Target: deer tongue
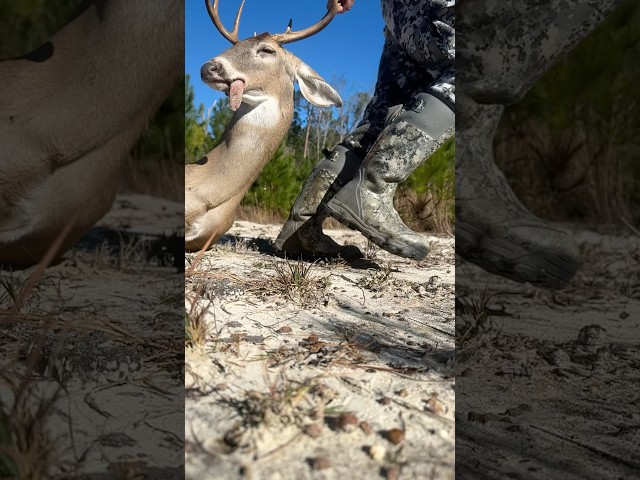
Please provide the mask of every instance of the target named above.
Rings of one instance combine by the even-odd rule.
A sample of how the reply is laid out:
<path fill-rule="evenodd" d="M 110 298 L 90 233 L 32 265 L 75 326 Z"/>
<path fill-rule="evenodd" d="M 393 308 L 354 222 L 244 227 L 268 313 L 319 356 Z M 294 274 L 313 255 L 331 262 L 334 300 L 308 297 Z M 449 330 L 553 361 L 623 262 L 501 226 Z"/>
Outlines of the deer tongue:
<path fill-rule="evenodd" d="M 242 102 L 243 93 L 244 87 L 244 82 L 238 79 L 234 81 L 230 84 L 229 93 L 229 106 L 232 111 L 236 111 L 240 106 Z"/>

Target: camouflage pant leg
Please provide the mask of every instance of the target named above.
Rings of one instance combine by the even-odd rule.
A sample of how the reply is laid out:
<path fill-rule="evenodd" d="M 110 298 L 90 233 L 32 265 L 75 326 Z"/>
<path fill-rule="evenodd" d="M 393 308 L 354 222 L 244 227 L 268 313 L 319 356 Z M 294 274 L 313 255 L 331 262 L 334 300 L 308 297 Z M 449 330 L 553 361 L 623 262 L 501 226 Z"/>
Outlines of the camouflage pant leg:
<path fill-rule="evenodd" d="M 363 164 L 372 183 L 379 183 L 380 189 L 384 183 L 400 183 L 438 148 L 453 132 L 453 111 L 455 107 L 455 32 L 454 13 L 455 1 L 441 0 L 382 0 L 383 13 L 389 34 L 404 52 L 412 58 L 422 73 L 422 83 L 387 122 L 385 128 L 368 154 Z"/>
<path fill-rule="evenodd" d="M 374 95 L 365 110 L 363 118 L 355 130 L 346 137 L 343 144 L 364 157 L 383 129 L 389 108 L 415 102 L 414 94 L 429 91 L 451 105 L 455 104 L 454 86 L 455 82 L 455 25 L 454 20 L 455 0 L 382 0 L 382 9 L 385 22 L 385 42 L 380 62 Z"/>
<path fill-rule="evenodd" d="M 461 72 L 460 82 L 468 96 L 483 103 L 510 104 L 520 100 L 551 64 L 568 51 L 598 25 L 600 21 L 623 0 L 516 0 L 505 2 L 479 0 L 462 2 L 457 12 L 457 22 L 459 26 L 458 59 Z"/>
<path fill-rule="evenodd" d="M 433 92 L 439 90 L 441 97 L 451 103 L 455 101 L 453 94 L 453 37 L 447 37 L 448 44 L 442 40 L 444 34 L 439 33 L 438 27 L 449 35 L 453 35 L 453 22 L 448 18 L 450 28 L 444 28 L 443 18 L 452 13 L 453 9 L 435 9 L 433 23 L 410 21 L 399 28 L 403 19 L 414 19 L 421 18 L 418 14 L 428 6 L 454 3 L 441 0 L 418 1 L 416 6 L 405 0 L 384 0 L 383 9 L 387 14 L 389 25 L 385 27 L 385 41 L 379 65 L 378 74 L 374 95 L 365 109 L 363 117 L 357 126 L 340 144 L 351 152 L 346 154 L 342 148 L 335 148 L 332 157 L 318 163 L 310 175 L 292 209 L 292 217 L 299 220 L 314 213 L 319 205 L 327 201 L 345 184 L 350 180 L 383 130 L 391 107 L 401 107 L 406 104 L 412 106 L 420 102 L 414 95 L 432 88 Z M 341 171 L 337 173 L 333 156 L 347 158 Z M 390 28 L 397 30 L 394 36 Z M 428 48 L 429 52 L 417 51 Z M 433 38 L 436 32 L 439 38 Z"/>
<path fill-rule="evenodd" d="M 400 46 L 426 73 L 432 80 L 427 84 L 422 86 L 421 92 L 427 92 L 433 94 L 452 106 L 455 105 L 455 0 L 382 0 L 382 11 L 386 26 L 392 36 Z"/>
<path fill-rule="evenodd" d="M 396 41 L 385 27 L 385 42 L 380 60 L 377 79 L 374 94 L 365 109 L 362 119 L 354 130 L 348 134 L 342 143 L 361 157 L 364 158 L 384 127 L 388 112 L 391 107 L 403 104 L 409 100 L 413 92 L 420 89 L 426 84 L 431 84 L 433 80 Z"/>

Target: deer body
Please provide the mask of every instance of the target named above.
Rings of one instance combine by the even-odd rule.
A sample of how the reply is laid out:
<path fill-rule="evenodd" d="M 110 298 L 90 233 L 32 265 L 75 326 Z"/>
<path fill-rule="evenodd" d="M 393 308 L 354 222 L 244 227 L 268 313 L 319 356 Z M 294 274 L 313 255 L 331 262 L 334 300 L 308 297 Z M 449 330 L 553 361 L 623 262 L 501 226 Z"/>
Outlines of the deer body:
<path fill-rule="evenodd" d="M 216 240 L 231 227 L 238 207 L 248 190 L 268 161 L 273 156 L 289 127 L 293 114 L 293 85 L 290 84 L 290 91 L 285 94 L 282 104 L 270 100 L 256 106 L 244 104 L 236 111 L 224 135 L 224 140 L 201 160 L 185 167 L 186 246 L 188 250 L 199 250 L 212 236 Z"/>
<path fill-rule="evenodd" d="M 73 224 L 60 253 L 76 242 L 80 236 L 108 211 L 112 204 L 120 178 L 122 162 L 144 130 L 148 121 L 179 80 L 182 68 L 182 9 L 178 2 L 167 0 L 155 3 L 152 9 L 144 2 L 113 0 L 93 4 L 48 41 L 49 57 L 35 61 L 28 57 L 0 61 L 0 142 L 4 148 L 0 152 L 0 264 L 25 265 L 37 263 L 48 250 L 53 241 L 69 222 Z"/>
<path fill-rule="evenodd" d="M 241 41 L 237 41 L 237 29 L 242 6 L 240 7 L 232 35 L 222 27 L 217 16 L 217 0 L 212 6 L 205 0 L 214 25 L 235 45 L 203 65 L 201 72 L 202 80 L 213 88 L 228 93 L 231 107 L 235 112 L 225 131 L 223 141 L 201 160 L 185 167 L 185 246 L 188 251 L 200 250 L 216 242 L 232 225 L 239 205 L 248 190 L 277 149 L 287 132 L 293 116 L 294 82 L 298 82 L 302 96 L 317 106 L 341 105 L 341 99 L 337 92 L 309 66 L 283 48 L 281 44 L 308 36 L 325 27 L 337 11 L 337 0 L 329 13 L 315 26 L 300 32 L 271 35 L 267 33 Z"/>

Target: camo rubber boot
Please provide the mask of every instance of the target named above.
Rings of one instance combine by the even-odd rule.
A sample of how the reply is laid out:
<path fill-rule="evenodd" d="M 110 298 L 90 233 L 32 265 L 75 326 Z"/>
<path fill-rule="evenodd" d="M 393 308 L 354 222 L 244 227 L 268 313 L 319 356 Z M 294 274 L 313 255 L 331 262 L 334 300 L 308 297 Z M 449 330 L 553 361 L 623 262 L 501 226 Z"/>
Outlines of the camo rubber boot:
<path fill-rule="evenodd" d="M 457 15 L 459 39 L 457 52 L 459 61 L 458 102 L 456 133 L 456 253 L 487 270 L 514 280 L 548 288 L 560 288 L 570 280 L 578 269 L 578 250 L 570 233 L 535 216 L 522 205 L 511 189 L 507 180 L 494 162 L 493 139 L 505 106 L 519 101 L 552 64 L 597 26 L 620 1 L 616 0 L 547 0 L 531 2 L 467 2 L 461 5 Z M 487 29 L 486 25 L 496 25 L 496 18 L 504 28 Z"/>
<path fill-rule="evenodd" d="M 276 249 L 289 255 L 305 258 L 330 258 L 339 256 L 347 260 L 364 257 L 362 253 L 356 246 L 343 246 L 339 244 L 323 232 L 322 225 L 328 215 L 324 213 L 318 213 L 318 206 L 332 196 L 343 185 L 353 177 L 354 173 L 361 164 L 363 160 L 347 147 L 339 144 L 331 151 L 325 152 L 325 158 L 320 161 L 313 170 L 296 200 L 287 221 L 276 239 L 275 244 Z"/>
<path fill-rule="evenodd" d="M 456 252 L 468 260 L 489 271 L 520 282 L 526 282 L 550 288 L 560 288 L 572 277 L 578 268 L 577 249 L 569 233 L 542 220 L 532 214 L 522 205 L 513 192 L 504 176 L 493 161 L 493 136 L 502 112 L 503 106 L 477 104 L 469 98 L 458 94 L 458 104 L 460 113 L 456 133 Z M 468 130 L 464 128 L 466 114 L 473 112 L 473 121 Z"/>
<path fill-rule="evenodd" d="M 327 212 L 342 223 L 361 232 L 368 239 L 383 249 L 402 257 L 420 260 L 427 256 L 429 248 L 425 237 L 409 229 L 401 219 L 393 205 L 393 198 L 398 184 L 402 182 L 439 147 L 442 142 L 451 136 L 456 118 L 451 106 L 431 94 L 420 93 L 404 106 L 395 118 L 391 119 L 368 154 L 353 180 L 343 187 L 326 205 Z"/>

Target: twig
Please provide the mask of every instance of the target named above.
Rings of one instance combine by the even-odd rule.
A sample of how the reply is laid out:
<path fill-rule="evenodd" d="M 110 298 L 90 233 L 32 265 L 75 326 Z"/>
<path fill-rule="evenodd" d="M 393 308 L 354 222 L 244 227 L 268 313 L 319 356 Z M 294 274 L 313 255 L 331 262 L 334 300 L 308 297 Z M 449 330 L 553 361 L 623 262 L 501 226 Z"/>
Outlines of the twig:
<path fill-rule="evenodd" d="M 621 221 L 634 233 L 638 236 L 640 237 L 640 230 L 639 230 L 631 225 L 625 218 L 621 217 L 620 216 Z"/>
<path fill-rule="evenodd" d="M 635 462 L 630 461 L 623 457 L 615 455 L 592 446 L 578 441 L 556 432 L 550 430 L 544 427 L 532 424 L 530 424 L 530 427 L 567 442 L 586 449 L 607 459 L 616 463 L 620 463 L 632 468 L 636 471 L 640 470 L 640 464 Z"/>

